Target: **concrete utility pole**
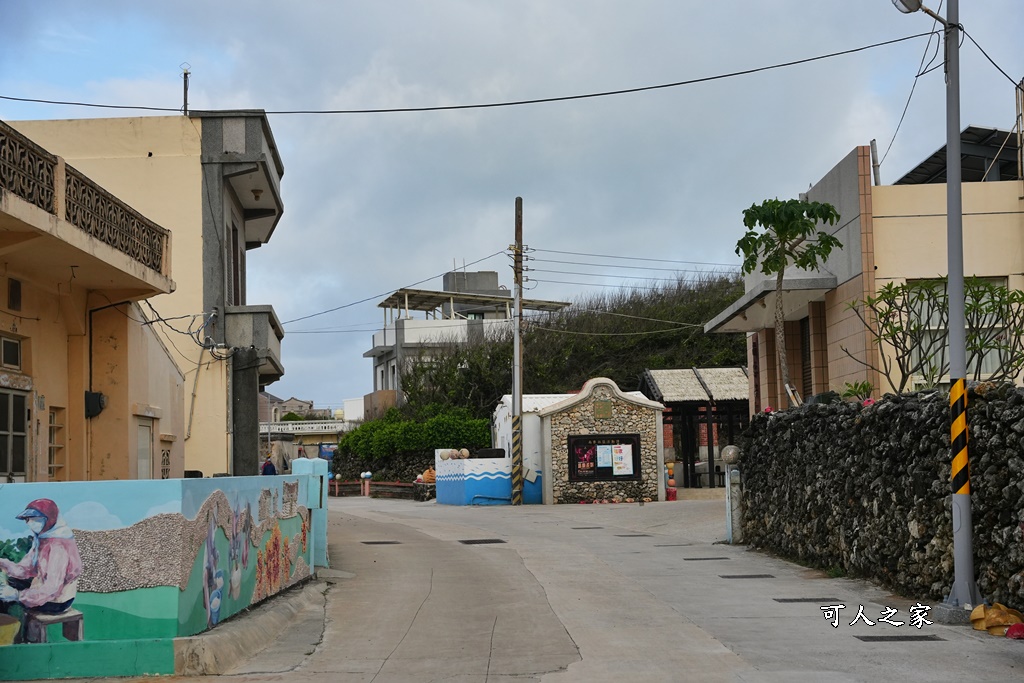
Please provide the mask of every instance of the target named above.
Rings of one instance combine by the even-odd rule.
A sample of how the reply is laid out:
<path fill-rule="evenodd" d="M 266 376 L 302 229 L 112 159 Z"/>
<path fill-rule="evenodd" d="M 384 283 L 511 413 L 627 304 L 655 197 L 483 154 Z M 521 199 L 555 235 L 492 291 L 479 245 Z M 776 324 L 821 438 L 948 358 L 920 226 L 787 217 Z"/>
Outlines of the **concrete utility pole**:
<path fill-rule="evenodd" d="M 512 505 L 522 505 L 523 473 L 522 431 L 522 309 L 523 263 L 522 216 L 522 197 L 517 197 L 515 201 L 515 242 L 513 246 L 515 291 L 514 310 L 513 382 L 512 407 L 513 414 L 512 421 Z"/>
<path fill-rule="evenodd" d="M 947 248 L 948 270 L 947 296 L 948 304 L 948 337 L 950 353 L 950 383 L 952 520 L 954 553 L 954 582 L 945 602 L 946 607 L 956 608 L 977 606 L 983 602 L 975 580 L 973 557 L 973 530 L 969 475 L 966 378 L 966 338 L 963 249 L 959 61 L 959 0 L 948 0 L 946 19 L 940 16 L 922 4 L 921 0 L 892 0 L 895 7 L 905 13 L 923 11 L 944 26 L 945 67 L 946 77 L 946 120 Z"/>
<path fill-rule="evenodd" d="M 951 391 L 950 395 L 952 475 L 952 509 L 954 536 L 954 584 L 945 603 L 955 607 L 975 606 L 983 602 L 976 584 L 973 559 L 973 533 L 968 461 L 968 429 L 967 425 L 965 303 L 964 284 L 960 119 L 959 50 L 960 33 L 958 0 L 948 0 L 944 39 L 946 52 L 947 100 L 947 234 L 950 364 Z"/>

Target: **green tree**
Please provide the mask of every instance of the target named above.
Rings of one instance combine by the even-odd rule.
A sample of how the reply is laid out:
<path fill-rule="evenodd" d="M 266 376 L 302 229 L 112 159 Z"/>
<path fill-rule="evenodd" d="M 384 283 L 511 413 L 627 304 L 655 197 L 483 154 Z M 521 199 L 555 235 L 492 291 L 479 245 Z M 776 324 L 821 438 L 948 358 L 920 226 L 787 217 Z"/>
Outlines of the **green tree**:
<path fill-rule="evenodd" d="M 775 333 L 779 364 L 784 384 L 791 387 L 786 352 L 782 295 L 784 274 L 787 267 L 794 266 L 805 271 L 815 269 L 828 258 L 832 250 L 843 246 L 836 237 L 817 228 L 822 223 L 833 225 L 841 218 L 831 204 L 792 199 L 784 201 L 772 198 L 743 211 L 743 222 L 748 232 L 737 242 L 736 253 L 743 258 L 742 269 L 744 275 L 759 269 L 763 274 L 776 277 Z"/>
<path fill-rule="evenodd" d="M 848 357 L 884 376 L 894 392 L 902 394 L 916 376 L 927 386 L 936 386 L 949 372 L 948 337 L 948 298 L 945 278 L 885 284 L 876 294 L 849 304 L 873 338 L 879 349 L 878 364 L 855 357 L 847 348 L 841 347 Z M 1014 381 L 1024 367 L 1024 293 L 981 278 L 966 278 L 965 283 L 965 336 L 968 378 L 978 381 Z"/>

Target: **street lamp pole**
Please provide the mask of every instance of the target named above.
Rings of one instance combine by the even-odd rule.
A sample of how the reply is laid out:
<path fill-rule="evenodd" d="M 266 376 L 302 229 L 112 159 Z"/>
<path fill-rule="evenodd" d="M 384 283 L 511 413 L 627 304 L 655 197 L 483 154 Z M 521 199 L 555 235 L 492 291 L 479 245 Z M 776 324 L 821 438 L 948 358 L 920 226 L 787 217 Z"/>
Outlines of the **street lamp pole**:
<path fill-rule="evenodd" d="M 973 559 L 973 533 L 968 462 L 968 434 L 966 416 L 966 339 L 963 249 L 959 66 L 959 0 L 948 0 L 945 20 L 917 0 L 892 0 L 897 9 L 905 13 L 921 10 L 944 25 L 945 68 L 947 88 L 946 106 L 947 141 L 946 146 L 948 297 L 948 335 L 950 351 L 950 381 L 952 514 L 954 555 L 954 582 L 945 602 L 948 607 L 973 607 L 983 602 L 976 584 Z"/>

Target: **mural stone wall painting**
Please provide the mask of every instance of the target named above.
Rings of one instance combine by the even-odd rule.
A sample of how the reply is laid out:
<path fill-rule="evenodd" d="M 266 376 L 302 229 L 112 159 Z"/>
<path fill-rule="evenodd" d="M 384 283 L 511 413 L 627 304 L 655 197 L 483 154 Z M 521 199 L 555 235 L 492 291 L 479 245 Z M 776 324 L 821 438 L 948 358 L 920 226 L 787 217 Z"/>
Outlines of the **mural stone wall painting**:
<path fill-rule="evenodd" d="M 24 648 L 57 648 L 71 641 L 110 641 L 130 639 L 171 639 L 207 630 L 232 615 L 304 579 L 311 575 L 311 512 L 306 506 L 310 476 L 286 476 L 118 482 L 84 482 L 7 485 L 0 497 L 0 680 L 18 679 L 17 658 Z M 150 673 L 173 673 L 173 656 L 169 665 L 162 660 L 143 670 Z"/>
<path fill-rule="evenodd" d="M 25 523 L 29 534 L 6 544 L 0 550 L 0 608 L 8 617 L 0 626 L 11 637 L 0 639 L 0 646 L 17 637 L 27 642 L 45 642 L 47 625 L 51 623 L 64 623 L 63 632 L 73 639 L 80 640 L 82 632 L 82 614 L 71 608 L 77 594 L 78 578 L 82 572 L 82 561 L 73 533 L 59 512 L 57 505 L 50 499 L 41 498 L 30 502 L 15 518 Z M 16 623 L 12 614 L 21 616 Z M 13 633 L 17 625 L 19 633 Z"/>

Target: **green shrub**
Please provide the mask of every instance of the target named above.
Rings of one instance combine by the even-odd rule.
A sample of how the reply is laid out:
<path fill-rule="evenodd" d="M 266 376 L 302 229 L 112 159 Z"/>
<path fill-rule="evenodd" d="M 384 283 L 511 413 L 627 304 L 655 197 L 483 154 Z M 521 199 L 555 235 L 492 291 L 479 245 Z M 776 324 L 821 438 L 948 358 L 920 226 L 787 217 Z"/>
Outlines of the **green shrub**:
<path fill-rule="evenodd" d="M 360 471 L 369 470 L 382 480 L 401 480 L 413 471 L 417 473 L 433 460 L 434 450 L 441 448 L 466 448 L 472 450 L 489 447 L 491 443 L 489 420 L 472 418 L 466 409 L 445 410 L 433 405 L 427 419 L 406 419 L 394 408 L 379 419 L 366 422 L 341 437 L 332 469 L 346 479 L 355 478 Z"/>

